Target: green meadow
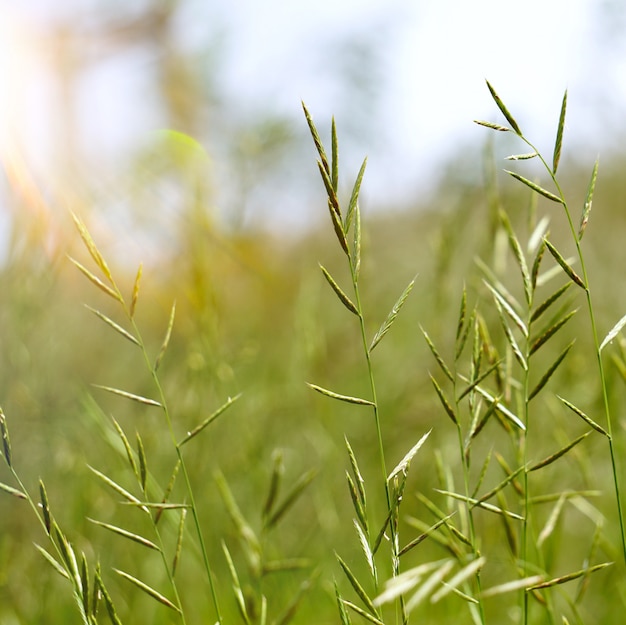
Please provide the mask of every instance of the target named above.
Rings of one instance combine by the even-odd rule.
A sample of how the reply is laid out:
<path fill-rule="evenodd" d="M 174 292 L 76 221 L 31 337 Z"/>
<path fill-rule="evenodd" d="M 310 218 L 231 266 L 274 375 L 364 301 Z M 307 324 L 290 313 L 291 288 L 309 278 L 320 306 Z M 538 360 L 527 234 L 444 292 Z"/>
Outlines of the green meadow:
<path fill-rule="evenodd" d="M 306 110 L 301 123 L 310 135 L 310 174 L 320 191 L 306 206 L 324 217 L 307 231 L 230 229 L 207 215 L 192 161 L 180 209 L 142 266 L 130 241 L 143 236 L 85 204 L 52 210 L 55 222 L 45 231 L 32 209 L 33 196 L 9 184 L 7 194 L 12 209 L 11 235 L 0 271 L 0 426 L 0 624 L 57 623 L 269 624 L 305 623 L 500 623 L 543 624 L 622 623 L 626 592 L 626 531 L 624 527 L 624 400 L 626 388 L 626 309 L 622 160 L 568 152 L 566 95 L 554 113 L 554 136 L 529 138 L 490 84 L 493 118 L 477 121 L 484 135 L 482 176 L 459 180 L 452 166 L 434 197 L 403 211 L 366 210 L 368 168 L 343 169 L 341 127 Z"/>

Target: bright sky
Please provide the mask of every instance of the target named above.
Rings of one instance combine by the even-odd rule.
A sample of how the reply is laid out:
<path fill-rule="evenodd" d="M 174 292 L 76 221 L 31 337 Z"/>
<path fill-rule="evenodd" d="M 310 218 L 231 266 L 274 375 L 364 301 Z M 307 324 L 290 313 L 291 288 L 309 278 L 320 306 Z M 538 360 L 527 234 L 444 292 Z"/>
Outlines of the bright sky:
<path fill-rule="evenodd" d="M 253 114 L 257 107 L 286 114 L 303 124 L 299 102 L 304 99 L 321 127 L 327 125 L 332 114 L 336 114 L 341 138 L 342 128 L 351 129 L 356 118 L 369 121 L 350 150 L 351 165 L 369 153 L 368 191 L 373 197 L 398 199 L 435 179 L 449 156 L 462 154 L 468 144 L 482 144 L 486 131 L 471 123 L 476 117 L 500 120 L 483 81 L 488 77 L 525 131 L 550 151 L 564 88 L 570 91 L 565 151 L 583 146 L 590 162 L 625 129 L 621 117 L 626 103 L 626 8 L 620 0 L 472 0 L 318 0 L 314 2 L 275 0 L 187 0 L 180 24 L 181 43 L 194 48 L 219 33 L 225 42 L 219 81 L 234 109 Z M 55 163 L 47 163 L 46 143 L 54 139 L 55 108 L 48 106 L 54 86 L 46 72 L 46 49 L 36 37 L 49 18 L 98 5 L 97 0 L 22 0 L 19 4 L 1 0 L 2 16 L 0 23 L 0 151 L 17 136 L 29 146 L 28 155 L 41 169 L 53 171 Z M 162 125 L 158 110 L 149 104 L 149 59 L 139 53 L 103 64 L 84 81 L 77 109 L 84 135 L 94 155 L 121 153 Z M 380 45 L 360 72 L 375 87 L 365 92 L 333 78 L 334 69 L 347 63 L 338 41 L 347 35 L 355 44 L 374 41 Z M 141 7 L 144 0 L 137 0 L 132 6 Z"/>

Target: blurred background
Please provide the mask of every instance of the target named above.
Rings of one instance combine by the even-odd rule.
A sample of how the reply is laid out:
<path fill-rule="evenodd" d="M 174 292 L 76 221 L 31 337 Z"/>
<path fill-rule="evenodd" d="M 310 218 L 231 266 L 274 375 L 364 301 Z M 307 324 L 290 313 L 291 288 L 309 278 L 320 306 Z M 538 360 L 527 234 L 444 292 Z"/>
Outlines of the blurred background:
<path fill-rule="evenodd" d="M 528 195 L 501 177 L 503 156 L 528 150 L 471 122 L 475 119 L 502 121 L 483 80 L 491 81 L 527 135 L 551 156 L 563 91 L 570 92 L 562 171 L 574 203 L 582 203 L 594 160 L 602 155 L 589 255 L 604 296 L 599 306 L 607 328 L 624 312 L 626 296 L 623 286 L 626 106 L 626 7 L 618 0 L 528 0 L 524 3 L 447 0 L 321 0 L 317 2 L 169 0 L 0 0 L 0 402 L 10 422 L 16 463 L 29 485 L 44 476 L 54 508 L 90 556 L 101 537 L 85 516 L 123 524 L 111 499 L 85 468 L 86 462 L 127 478 L 107 415 L 113 414 L 130 433 L 141 428 L 155 475 L 165 481 L 173 461 L 157 417 L 96 394 L 92 382 L 150 394 L 149 379 L 136 355 L 81 305 L 86 302 L 114 316 L 117 310 L 69 264 L 68 253 L 88 263 L 68 211 L 81 215 L 129 296 L 139 261 L 145 264 L 138 314 L 147 342 L 158 352 L 173 299 L 178 302 L 175 330 L 162 372 L 182 432 L 239 391 L 245 396 L 190 462 L 204 495 L 203 506 L 218 537 L 229 532 L 211 477 L 217 467 L 224 472 L 245 514 L 258 515 L 269 479 L 273 450 L 283 448 L 288 481 L 313 467 L 321 473 L 272 548 L 296 556 L 313 557 L 327 581 L 336 573 L 332 551 L 354 539 L 344 479 L 346 433 L 375 477 L 377 464 L 372 433 L 353 411 L 310 395 L 305 379 L 358 394 L 365 382 L 354 330 L 319 275 L 318 260 L 341 276 L 342 259 L 329 228 L 325 197 L 300 102 L 305 101 L 328 145 L 331 115 L 339 130 L 342 190 L 347 195 L 363 158 L 369 156 L 362 194 L 365 245 L 363 275 L 373 332 L 416 271 L 420 277 L 404 314 L 377 353 L 390 459 L 402 458 L 406 445 L 442 419 L 426 371 L 433 367 L 417 323 L 450 350 L 463 283 L 476 298 L 481 279 L 467 275 L 474 255 L 494 259 L 494 212 L 501 203 L 518 210 L 519 224 L 526 226 Z M 75 622 L 66 586 L 42 565 L 31 543 L 43 541 L 28 511 L 5 495 L 0 500 L 0 623 Z M 336 622 L 332 587 L 320 582 L 296 622 Z M 155 608 L 112 587 L 126 614 L 163 615 Z M 296 593 L 300 578 L 294 575 L 276 582 L 277 601 Z M 102 555 L 103 564 L 132 568 L 131 555 L 113 550 Z M 561 375 L 570 384 L 580 360 Z M 524 164 L 526 176 L 540 174 L 531 164 Z M 437 442 L 446 450 L 445 432 Z"/>

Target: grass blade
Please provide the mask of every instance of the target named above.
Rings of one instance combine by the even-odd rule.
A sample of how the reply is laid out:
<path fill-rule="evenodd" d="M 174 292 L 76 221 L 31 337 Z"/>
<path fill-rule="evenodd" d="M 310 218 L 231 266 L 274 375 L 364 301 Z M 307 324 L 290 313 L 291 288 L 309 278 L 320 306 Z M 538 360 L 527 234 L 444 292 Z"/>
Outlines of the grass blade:
<path fill-rule="evenodd" d="M 228 400 L 200 424 L 186 435 L 179 444 L 179 447 L 183 445 L 196 436 L 220 416 L 236 401 L 243 395 L 241 393 L 232 398 L 228 398 Z"/>
<path fill-rule="evenodd" d="M 567 103 L 567 90 L 565 90 L 562 102 L 559 121 L 555 143 L 553 157 L 553 166 L 552 173 L 556 174 L 561 154 L 562 142 L 565 122 Z"/>
<path fill-rule="evenodd" d="M 113 570 L 119 575 L 133 584 L 138 588 L 162 604 L 179 613 L 181 613 L 181 609 L 163 595 L 144 582 L 129 574 L 121 570 L 114 568 Z"/>
<path fill-rule="evenodd" d="M 320 268 L 324 276 L 340 300 L 348 310 L 357 316 L 360 316 L 357 308 L 354 304 L 350 299 L 339 286 L 326 269 L 320 264 Z"/>
<path fill-rule="evenodd" d="M 328 397 L 341 401 L 354 404 L 360 405 L 375 406 L 375 404 L 368 400 L 356 397 L 339 394 L 314 384 L 306 382 L 308 386 L 317 392 Z"/>
<path fill-rule="evenodd" d="M 492 97 L 500 110 L 512 128 L 518 135 L 522 135 L 521 131 L 517 123 L 504 104 L 490 83 L 486 81 L 487 85 Z"/>
<path fill-rule="evenodd" d="M 125 391 L 112 387 L 95 384 L 93 386 L 97 388 L 101 389 L 113 394 L 132 400 L 136 402 L 151 406 L 162 407 L 162 404 L 155 400 L 138 395 Z"/>
<path fill-rule="evenodd" d="M 415 283 L 415 277 L 408 285 L 394 305 L 383 324 L 381 326 L 374 337 L 369 348 L 370 354 L 376 346 L 388 331 L 392 325 L 394 323 L 401 308 L 405 302 Z"/>

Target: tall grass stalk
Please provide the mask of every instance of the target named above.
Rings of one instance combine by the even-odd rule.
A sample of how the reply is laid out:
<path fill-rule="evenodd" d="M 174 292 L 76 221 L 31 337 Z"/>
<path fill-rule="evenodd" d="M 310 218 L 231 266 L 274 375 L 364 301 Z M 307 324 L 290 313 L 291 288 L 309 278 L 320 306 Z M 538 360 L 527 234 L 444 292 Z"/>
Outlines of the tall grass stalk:
<path fill-rule="evenodd" d="M 487 84 L 494 100 L 512 128 L 502 127 L 506 131 L 512 131 L 531 149 L 530 158 L 538 158 L 557 191 L 556 195 L 533 182 L 514 172 L 507 171 L 510 175 L 528 186 L 536 193 L 554 202 L 561 204 L 576 251 L 576 257 L 581 269 L 581 276 L 577 275 L 571 267 L 563 267 L 569 277 L 584 291 L 591 329 L 603 405 L 612 472 L 612 477 L 620 532 L 622 556 L 626 565 L 626 530 L 621 493 L 619 468 L 613 433 L 613 422 L 609 401 L 607 380 L 603 365 L 602 351 L 611 336 L 615 337 L 623 325 L 625 318 L 621 319 L 602 342 L 600 340 L 585 258 L 581 242 L 589 221 L 599 164 L 597 160 L 594 165 L 581 214 L 579 226 L 576 228 L 572 214 L 557 175 L 561 154 L 567 108 L 567 91 L 565 91 L 562 101 L 552 161 L 552 165 L 525 135 L 491 85 Z"/>

